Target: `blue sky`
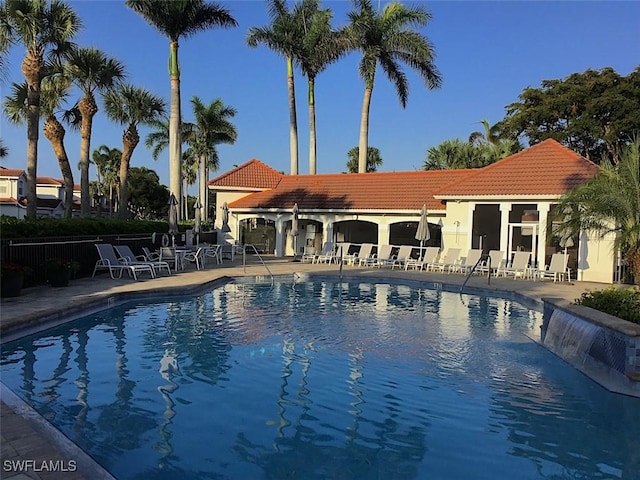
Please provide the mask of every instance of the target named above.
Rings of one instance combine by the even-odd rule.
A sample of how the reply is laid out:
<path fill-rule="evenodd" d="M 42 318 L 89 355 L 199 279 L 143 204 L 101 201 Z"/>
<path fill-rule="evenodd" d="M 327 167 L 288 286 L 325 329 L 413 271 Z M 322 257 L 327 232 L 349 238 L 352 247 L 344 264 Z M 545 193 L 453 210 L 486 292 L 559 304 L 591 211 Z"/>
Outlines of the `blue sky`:
<path fill-rule="evenodd" d="M 400 171 L 421 169 L 428 149 L 452 137 L 466 139 L 471 132 L 482 129 L 479 120 L 486 119 L 492 124 L 504 118 L 506 105 L 516 101 L 525 87 L 539 87 L 544 79 L 558 79 L 591 68 L 613 67 L 620 75 L 628 75 L 640 62 L 640 1 L 438 1 L 422 2 L 434 17 L 422 31 L 436 47 L 436 64 L 444 78 L 440 90 L 428 91 L 417 75 L 407 68 L 410 88 L 407 109 L 401 107 L 395 91 L 382 72 L 378 74 L 372 100 L 369 144 L 380 149 L 384 162 L 379 171 Z M 244 44 L 248 28 L 269 23 L 264 1 L 235 0 L 221 2 L 240 23 L 235 29 L 214 29 L 180 41 L 180 56 L 183 120 L 192 121 L 191 99 L 195 94 L 207 103 L 218 97 L 238 111 L 234 120 L 240 137 L 234 146 L 220 146 L 220 170 L 211 174 L 211 178 L 255 157 L 285 174 L 289 171 L 289 136 L 285 61 L 265 47 L 251 49 Z M 98 47 L 125 64 L 129 83 L 145 88 L 169 102 L 170 88 L 167 70 L 168 40 L 119 1 L 70 1 L 85 25 L 77 39 L 78 45 Z M 333 173 L 346 171 L 347 150 L 357 145 L 363 89 L 357 70 L 357 52 L 330 66 L 316 78 L 317 173 Z M 26 129 L 10 125 L 3 115 L 0 124 L 0 135 L 11 154 L 1 164 L 10 168 L 26 168 Z M 306 80 L 296 71 L 300 174 L 308 173 L 308 110 L 306 100 Z M 111 123 L 101 110 L 94 121 L 91 151 L 103 144 L 121 149 L 123 127 Z M 135 150 L 131 165 L 149 167 L 158 173 L 163 184 L 168 185 L 168 152 L 155 162 L 143 143 L 148 130 L 140 127 L 142 141 Z M 61 178 L 59 168 L 48 141 L 40 135 L 38 174 Z M 11 50 L 7 78 L 0 86 L 2 99 L 10 92 L 10 83 L 24 81 L 19 70 L 24 50 L 19 45 Z M 65 141 L 74 172 L 74 179 L 78 184 L 79 133 L 68 130 Z M 334 12 L 335 26 L 345 23 L 350 1 L 324 1 Z"/>

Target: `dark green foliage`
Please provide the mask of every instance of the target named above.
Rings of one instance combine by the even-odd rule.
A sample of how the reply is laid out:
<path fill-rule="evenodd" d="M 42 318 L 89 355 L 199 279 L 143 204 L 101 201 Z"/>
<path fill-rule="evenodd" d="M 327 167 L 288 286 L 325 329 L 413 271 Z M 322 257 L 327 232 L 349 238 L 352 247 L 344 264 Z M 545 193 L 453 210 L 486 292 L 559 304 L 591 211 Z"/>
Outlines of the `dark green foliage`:
<path fill-rule="evenodd" d="M 640 324 L 640 290 L 636 288 L 620 289 L 611 287 L 604 290 L 590 291 L 584 292 L 581 297 L 575 300 L 575 304 L 589 307 L 615 316 L 625 320 Z"/>
<path fill-rule="evenodd" d="M 150 234 L 154 232 L 161 233 L 168 232 L 168 221 L 140 221 L 99 218 L 46 219 L 22 220 L 13 217 L 1 216 L 0 221 L 0 238 L 4 239 L 15 238 L 35 238 L 69 236 L 146 233 Z"/>

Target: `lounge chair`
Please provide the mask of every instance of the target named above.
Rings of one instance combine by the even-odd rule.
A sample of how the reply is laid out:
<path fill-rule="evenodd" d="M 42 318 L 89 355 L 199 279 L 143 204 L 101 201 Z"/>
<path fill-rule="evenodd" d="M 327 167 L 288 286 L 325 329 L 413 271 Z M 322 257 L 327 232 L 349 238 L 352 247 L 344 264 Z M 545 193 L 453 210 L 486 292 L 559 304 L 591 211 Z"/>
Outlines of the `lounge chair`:
<path fill-rule="evenodd" d="M 442 272 L 446 270 L 449 271 L 457 266 L 460 256 L 461 248 L 449 248 L 446 253 L 444 257 L 437 262 L 427 264 L 426 268 L 428 272 L 429 270 L 434 271 L 438 270 Z"/>
<path fill-rule="evenodd" d="M 458 265 L 454 265 L 449 268 L 449 272 L 459 272 L 463 274 L 468 274 L 476 265 L 480 260 L 482 256 L 482 249 L 470 249 L 467 254 L 467 255 Z"/>
<path fill-rule="evenodd" d="M 337 264 L 346 260 L 349 256 L 349 250 L 352 243 L 344 242 L 337 243 L 334 251 L 332 257 L 331 261 Z"/>
<path fill-rule="evenodd" d="M 395 259 L 392 255 L 392 251 L 393 247 L 390 245 L 383 245 L 379 247 L 375 263 L 374 265 L 379 268 L 389 266 L 393 266 Z"/>
<path fill-rule="evenodd" d="M 150 264 L 137 264 L 131 265 L 123 263 L 117 256 L 113 246 L 110 244 L 95 244 L 100 258 L 95 264 L 92 276 L 93 279 L 97 271 L 100 270 L 108 270 L 112 279 L 115 279 L 114 273 L 118 271 L 118 278 L 122 278 L 122 273 L 125 271 L 136 280 L 138 279 L 137 274 L 140 273 L 149 273 L 151 278 L 155 278 L 154 270 Z"/>
<path fill-rule="evenodd" d="M 416 270 L 422 270 L 428 264 L 436 262 L 439 252 L 440 252 L 439 247 L 426 247 L 426 248 L 422 257 L 417 259 L 410 258 L 405 261 L 405 271 L 410 267 Z"/>
<path fill-rule="evenodd" d="M 496 274 L 496 273 L 500 268 L 504 268 L 503 261 L 504 263 L 504 251 L 498 250 L 489 250 L 489 260 L 487 263 L 486 259 L 478 268 L 479 273 L 484 274 L 488 274 L 490 268 L 492 274 Z"/>
<path fill-rule="evenodd" d="M 415 247 L 408 245 L 402 245 L 399 249 L 398 253 L 392 267 L 393 270 L 396 266 L 404 269 L 406 263 L 411 257 L 412 252 Z"/>
<path fill-rule="evenodd" d="M 516 251 L 514 254 L 511 264 L 501 268 L 497 271 L 497 275 L 506 277 L 509 276 L 513 276 L 515 278 L 524 278 L 528 275 L 529 264 L 531 256 L 531 252 Z"/>
<path fill-rule="evenodd" d="M 314 256 L 312 263 L 331 263 L 335 257 L 334 246 L 333 242 L 325 242 L 322 249 L 321 253 Z"/>
<path fill-rule="evenodd" d="M 154 274 L 163 269 L 166 269 L 169 275 L 171 275 L 171 271 L 168 263 L 160 260 L 148 260 L 145 255 L 136 256 L 128 245 L 121 245 L 113 247 L 124 263 L 131 265 L 136 264 L 150 264 L 154 270 Z"/>
<path fill-rule="evenodd" d="M 552 255 L 550 263 L 544 269 L 537 272 L 537 278 L 542 279 L 553 278 L 553 282 L 560 281 L 564 281 L 566 276 L 568 282 L 570 279 L 570 270 L 567 268 L 568 256 L 561 252 L 559 252 Z"/>
<path fill-rule="evenodd" d="M 364 243 L 361 247 L 357 257 L 354 263 L 356 263 L 360 266 L 368 266 L 372 265 L 376 257 L 374 253 L 372 253 L 373 248 L 375 244 L 368 243 Z"/>

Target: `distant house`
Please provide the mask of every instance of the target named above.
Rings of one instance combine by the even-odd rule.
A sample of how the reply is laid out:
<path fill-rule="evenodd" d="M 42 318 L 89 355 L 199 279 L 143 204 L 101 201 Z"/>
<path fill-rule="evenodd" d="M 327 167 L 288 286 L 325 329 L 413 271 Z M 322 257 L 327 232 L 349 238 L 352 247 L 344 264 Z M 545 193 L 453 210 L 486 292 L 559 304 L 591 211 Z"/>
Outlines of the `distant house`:
<path fill-rule="evenodd" d="M 550 235 L 553 223 L 562 221 L 550 215 L 560 195 L 595 176 L 598 166 L 554 140 L 550 139 L 486 167 L 478 169 L 457 170 L 366 173 L 360 174 L 284 175 L 254 159 L 208 182 L 211 198 L 215 198 L 217 229 L 222 227 L 222 206 L 226 201 L 229 211 L 229 232 L 224 235 L 227 243 L 243 243 L 247 232 L 258 223 L 267 225 L 275 242 L 266 249 L 279 257 L 319 250 L 324 242 L 374 243 L 380 245 L 418 245 L 415 234 L 422 206 L 426 204 L 431 235 L 430 244 L 445 250 L 450 247 L 460 248 L 464 252 L 472 248 L 503 250 L 509 259 L 514 251 L 529 251 L 537 265 L 548 264 L 551 255 L 559 250 L 558 239 Z M 584 232 L 567 251 L 574 278 L 587 281 L 612 282 L 618 254 L 613 249 L 613 237 L 594 237 Z M 297 203 L 299 211 L 299 230 L 295 241 L 291 234 L 292 207 Z"/>
<path fill-rule="evenodd" d="M 0 215 L 4 215 L 14 217 L 21 219 L 26 216 L 26 207 L 20 203 L 20 199 L 26 194 L 26 175 L 24 170 L 16 169 L 9 169 L 4 167 L 0 167 Z"/>

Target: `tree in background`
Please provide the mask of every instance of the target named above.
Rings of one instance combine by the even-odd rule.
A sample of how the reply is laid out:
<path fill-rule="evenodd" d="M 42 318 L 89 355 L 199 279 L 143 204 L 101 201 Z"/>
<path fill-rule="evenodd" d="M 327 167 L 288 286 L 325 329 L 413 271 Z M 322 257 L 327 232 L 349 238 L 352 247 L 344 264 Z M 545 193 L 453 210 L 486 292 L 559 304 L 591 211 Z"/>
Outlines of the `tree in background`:
<path fill-rule="evenodd" d="M 181 125 L 182 121 L 181 115 L 180 73 L 178 57 L 179 40 L 216 26 L 221 27 L 236 27 L 237 23 L 228 10 L 212 2 L 206 2 L 202 0 L 126 0 L 126 5 L 141 16 L 162 34 L 169 39 L 169 74 L 171 85 L 169 140 L 169 158 L 170 192 L 174 194 L 177 199 L 181 199 L 181 168 L 182 154 Z"/>
<path fill-rule="evenodd" d="M 618 163 L 622 148 L 632 143 L 635 134 L 640 131 L 640 66 L 626 77 L 621 76 L 608 66 L 601 70 L 588 69 L 583 73 L 574 73 L 562 80 L 543 80 L 541 88 L 526 88 L 519 96 L 519 101 L 507 106 L 507 115 L 500 123 L 500 129 L 512 136 L 517 137 L 521 135 L 527 138 L 529 144 L 534 145 L 548 138 L 552 138 L 585 157 L 596 162 L 606 157 L 612 164 Z"/>
<path fill-rule="evenodd" d="M 475 146 L 487 145 L 494 150 L 497 160 L 505 158 L 522 150 L 522 146 L 516 138 L 507 138 L 504 133 L 500 131 L 500 124 L 496 124 L 491 127 L 488 120 L 484 119 L 480 122 L 483 126 L 485 132 L 472 132 L 469 137 L 469 143 Z"/>
<path fill-rule="evenodd" d="M 8 156 L 8 149 L 4 144 L 3 140 L 1 138 L 0 141 L 0 158 L 4 158 L 4 157 Z"/>
<path fill-rule="evenodd" d="M 367 163 L 366 172 L 369 173 L 376 172 L 378 168 L 382 165 L 383 161 L 381 157 L 379 149 L 369 146 L 367 154 Z M 357 173 L 359 170 L 359 147 L 356 146 L 349 150 L 347 154 L 348 158 L 346 166 L 349 173 Z"/>
<path fill-rule="evenodd" d="M 145 167 L 132 167 L 129 172 L 128 180 L 129 200 L 129 210 L 134 214 L 134 218 L 139 219 L 157 219 L 166 218 L 170 193 L 166 187 L 160 184 L 159 177 L 156 172 Z"/>
<path fill-rule="evenodd" d="M 64 127 L 57 118 L 56 112 L 67 97 L 71 85 L 68 79 L 61 74 L 61 67 L 58 65 L 58 74 L 46 77 L 41 84 L 40 109 L 45 118 L 43 129 L 44 136 L 50 142 L 59 165 L 63 179 L 64 189 L 64 218 L 72 218 L 74 180 L 64 142 L 66 132 Z M 11 95 L 5 98 L 3 105 L 4 112 L 11 123 L 18 124 L 26 123 L 29 111 L 28 102 L 29 95 L 27 82 L 20 84 L 13 83 Z"/>
<path fill-rule="evenodd" d="M 73 46 L 72 40 L 81 27 L 80 19 L 69 5 L 59 0 L 7 0 L 0 8 L 2 20 L 0 22 L 0 43 L 4 44 L 9 39 L 26 47 L 26 54 L 22 63 L 22 72 L 25 77 L 28 89 L 26 188 L 27 208 L 26 217 L 35 220 L 37 212 L 37 201 L 36 190 L 41 89 L 42 81 L 49 73 L 47 61 L 62 57 L 70 51 Z"/>
<path fill-rule="evenodd" d="M 123 147 L 120 164 L 119 175 L 119 198 L 118 202 L 119 208 L 117 213 L 119 218 L 125 218 L 127 214 L 126 206 L 128 202 L 127 180 L 130 162 L 134 150 L 140 140 L 137 127 L 141 124 L 149 124 L 164 114 L 165 108 L 165 103 L 163 99 L 153 95 L 147 90 L 129 85 L 121 85 L 116 88 L 108 91 L 104 94 L 105 108 L 108 117 L 118 123 L 127 127 L 123 135 Z"/>
<path fill-rule="evenodd" d="M 102 145 L 97 149 L 93 151 L 91 163 L 96 166 L 98 194 L 102 195 L 108 190 L 109 214 L 110 218 L 113 213 L 114 195 L 114 191 L 117 192 L 118 187 L 119 165 L 122 153 L 118 148 L 110 148 L 106 145 Z"/>
<path fill-rule="evenodd" d="M 458 139 L 451 139 L 443 142 L 435 147 L 428 148 L 427 157 L 423 166 L 424 170 L 460 169 L 469 168 L 480 168 L 488 165 L 498 160 L 497 152 L 494 148 L 484 143 L 477 145 Z"/>
<path fill-rule="evenodd" d="M 627 261 L 634 276 L 636 284 L 640 283 L 640 139 L 636 138 L 632 143 L 621 150 L 618 163 L 614 166 L 605 161 L 597 175 L 587 182 L 577 187 L 562 197 L 557 206 L 557 212 L 566 216 L 558 232 L 562 236 L 577 235 L 584 231 L 592 231 L 603 235 L 612 232 L 616 233 L 613 247 L 620 252 Z"/>
<path fill-rule="evenodd" d="M 428 39 L 413 28 L 425 27 L 432 15 L 422 7 L 408 7 L 396 2 L 388 3 L 381 12 L 375 10 L 371 0 L 354 0 L 355 9 L 348 14 L 350 23 L 348 30 L 352 40 L 351 48 L 362 52 L 363 56 L 359 65 L 360 75 L 365 84 L 359 139 L 359 172 L 366 172 L 366 156 L 368 152 L 369 113 L 377 66 L 379 64 L 389 79 L 394 85 L 403 108 L 406 107 L 408 96 L 408 80 L 399 63 L 404 63 L 419 73 L 428 89 L 440 88 L 442 81 L 441 77 L 434 63 L 434 48 Z"/>
<path fill-rule="evenodd" d="M 94 92 L 105 92 L 113 87 L 118 82 L 124 79 L 124 66 L 114 58 L 109 57 L 101 51 L 95 48 L 76 48 L 71 51 L 65 66 L 66 73 L 81 92 L 82 97 L 73 108 L 77 110 L 80 127 L 81 139 L 80 148 L 80 172 L 81 204 L 81 216 L 86 217 L 90 215 L 89 170 L 90 158 L 90 145 L 93 119 L 98 110 Z"/>

